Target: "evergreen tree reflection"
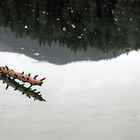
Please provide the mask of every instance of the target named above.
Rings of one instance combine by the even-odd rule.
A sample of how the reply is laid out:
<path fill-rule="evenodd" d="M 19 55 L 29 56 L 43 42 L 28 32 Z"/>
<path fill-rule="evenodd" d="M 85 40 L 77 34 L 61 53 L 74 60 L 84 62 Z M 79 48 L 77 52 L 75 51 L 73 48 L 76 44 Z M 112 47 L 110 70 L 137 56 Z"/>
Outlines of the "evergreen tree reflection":
<path fill-rule="evenodd" d="M 31 98 L 35 99 L 33 100 L 45 101 L 45 99 L 43 99 L 39 91 L 38 93 L 35 88 L 34 90 L 29 87 L 30 88 L 25 87 L 24 84 L 21 84 L 17 82 L 13 79 L 3 74 L 0 74 L 0 80 L 4 81 L 2 82 L 6 84 L 7 84 L 6 89 L 7 90 L 9 86 L 20 92 L 24 95 L 25 93 L 26 97 Z"/>
<path fill-rule="evenodd" d="M 127 0 L 123 1 L 117 0 L 85 0 L 56 0 L 58 1 L 50 0 L 41 0 L 43 1 L 35 0 L 0 0 L 0 26 L 11 29 L 15 33 L 17 37 L 29 36 L 33 39 L 37 39 L 40 44 L 48 44 L 51 46 L 52 42 L 59 42 L 59 45 L 66 46 L 72 50 L 77 51 L 82 49 L 85 50 L 89 47 L 95 47 L 99 48 L 105 52 L 107 52 L 110 50 L 123 50 L 128 51 L 134 49 L 139 49 L 140 24 L 140 2 L 135 0 Z"/>

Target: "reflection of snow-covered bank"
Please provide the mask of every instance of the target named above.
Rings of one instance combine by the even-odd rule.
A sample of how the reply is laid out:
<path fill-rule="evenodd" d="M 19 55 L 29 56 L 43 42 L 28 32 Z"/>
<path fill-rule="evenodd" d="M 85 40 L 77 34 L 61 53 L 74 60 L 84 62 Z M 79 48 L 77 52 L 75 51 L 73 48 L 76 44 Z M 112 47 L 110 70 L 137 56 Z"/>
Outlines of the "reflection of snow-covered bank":
<path fill-rule="evenodd" d="M 72 62 L 87 60 L 91 60 L 96 61 L 106 59 L 110 59 L 116 57 L 125 52 L 126 51 L 117 51 L 116 49 L 114 54 L 114 50 L 110 51 L 107 53 L 105 53 L 99 49 L 92 47 L 94 48 L 87 48 L 87 50 L 86 51 L 80 50 L 82 51 L 77 51 L 77 53 L 76 53 L 73 51 L 72 51 L 65 46 L 61 47 L 63 46 L 58 45 L 58 43 L 52 43 L 51 47 L 48 46 L 50 45 L 42 45 L 40 46 L 37 40 L 33 40 L 29 37 L 21 38 L 16 38 L 14 34 L 10 31 L 5 31 L 5 29 L 1 28 L 0 29 L 0 51 L 13 52 L 17 53 L 24 54 L 37 60 L 47 61 L 48 62 L 60 65 L 65 64 Z"/>
<path fill-rule="evenodd" d="M 13 94 L 13 89 L 9 89 L 5 92 L 5 85 L 0 84 L 1 93 L 0 96 L 0 130 L 1 139 L 12 139 L 12 140 L 20 138 L 22 140 L 27 139 L 42 140 L 46 139 L 52 140 L 61 139 L 63 140 L 68 139 L 73 140 L 78 139 L 83 140 L 87 139 L 90 140 L 94 139 L 109 140 L 123 140 L 128 138 L 135 139 L 140 137 L 139 131 L 140 127 L 139 121 L 140 107 L 140 93 L 139 95 L 140 88 L 139 84 L 140 78 L 140 52 L 131 51 L 128 55 L 122 55 L 114 59 L 106 61 L 106 60 L 96 62 L 92 61 L 83 61 L 72 63 L 65 65 L 56 65 L 45 62 L 37 61 L 24 55 L 13 53 L 0 52 L 0 65 L 7 65 L 15 70 L 29 72 L 33 74 L 38 74 L 42 77 L 46 75 L 47 79 L 42 87 L 36 87 L 43 93 L 43 97 L 46 99 L 46 103 L 36 102 L 38 101 L 28 100 L 16 92 L 18 94 Z"/>

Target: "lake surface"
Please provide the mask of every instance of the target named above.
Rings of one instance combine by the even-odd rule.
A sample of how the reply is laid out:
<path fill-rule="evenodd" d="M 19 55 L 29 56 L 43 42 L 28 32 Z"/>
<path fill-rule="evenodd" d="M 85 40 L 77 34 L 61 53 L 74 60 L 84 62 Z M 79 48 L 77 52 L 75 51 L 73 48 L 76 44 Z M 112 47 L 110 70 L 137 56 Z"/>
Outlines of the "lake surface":
<path fill-rule="evenodd" d="M 24 87 L 21 82 L 17 80 L 13 80 L 4 76 L 0 75 L 0 139 L 3 140 L 60 140 L 137 140 L 140 138 L 139 130 L 140 128 L 140 56 L 139 46 L 140 42 L 139 10 L 140 3 L 134 1 L 130 2 L 124 1 L 122 2 L 118 1 L 107 3 L 84 1 L 59 1 L 55 2 L 46 0 L 41 2 L 37 0 L 28 2 L 24 0 L 19 4 L 17 1 L 3 0 L 0 3 L 0 66 L 7 66 L 18 72 L 31 73 L 32 76 L 38 74 L 40 78 L 46 77 L 46 79 L 41 87 L 33 86 L 32 89 L 28 89 L 29 85 L 27 82 Z"/>
<path fill-rule="evenodd" d="M 74 140 L 79 139 L 83 140 L 88 139 L 102 139 L 106 140 L 110 139 L 136 139 L 140 136 L 139 132 L 140 124 L 140 93 L 139 95 L 140 88 L 139 84 L 140 78 L 139 74 L 140 70 L 140 52 L 132 51 L 127 55 L 125 54 L 111 60 L 100 61 L 96 62 L 92 61 L 81 61 L 65 64 L 67 65 L 57 65 L 46 62 L 38 61 L 21 54 L 15 53 L 0 52 L 0 62 L 2 66 L 6 64 L 10 67 L 18 71 L 22 71 L 23 69 L 27 72 L 40 75 L 40 77 L 46 76 L 47 79 L 42 87 L 35 87 L 41 93 L 46 102 L 42 102 L 32 99 L 27 98 L 18 91 L 15 91 L 11 86 L 5 91 L 6 84 L 0 83 L 1 94 L 0 95 L 0 136 L 2 140 L 15 139 L 26 139 L 43 140 L 48 139 L 52 140 L 59 139 L 67 139 Z"/>

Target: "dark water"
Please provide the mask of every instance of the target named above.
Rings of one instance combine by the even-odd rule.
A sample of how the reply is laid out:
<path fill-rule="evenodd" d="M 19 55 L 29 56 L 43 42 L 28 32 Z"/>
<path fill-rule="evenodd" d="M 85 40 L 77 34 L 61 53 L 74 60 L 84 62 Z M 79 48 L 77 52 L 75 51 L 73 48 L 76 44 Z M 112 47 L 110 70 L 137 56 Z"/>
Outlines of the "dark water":
<path fill-rule="evenodd" d="M 51 1 L 45 0 L 41 1 L 23 0 L 18 1 L 14 0 L 2 0 L 0 3 L 0 65 L 3 66 L 7 65 L 16 71 L 24 71 L 33 75 L 39 74 L 39 78 L 46 77 L 45 83 L 40 87 L 35 86 L 28 90 L 28 84 L 23 85 L 20 81 L 11 79 L 1 75 L 0 80 L 0 140 L 13 140 L 17 139 L 24 140 L 59 140 L 113 140 L 138 140 L 140 136 L 139 132 L 140 124 L 140 88 L 139 84 L 140 78 L 140 53 L 139 49 L 140 39 L 140 2 L 136 1 L 102 1 L 98 0 L 93 1 L 75 0 L 65 0 Z"/>

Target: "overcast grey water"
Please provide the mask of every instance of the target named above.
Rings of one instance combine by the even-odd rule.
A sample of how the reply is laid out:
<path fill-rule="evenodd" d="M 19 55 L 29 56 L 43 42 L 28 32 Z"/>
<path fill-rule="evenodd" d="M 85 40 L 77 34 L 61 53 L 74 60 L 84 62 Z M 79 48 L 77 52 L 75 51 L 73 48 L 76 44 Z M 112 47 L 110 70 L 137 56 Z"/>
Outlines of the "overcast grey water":
<path fill-rule="evenodd" d="M 1 91 L 0 96 L 0 139 L 5 140 L 13 140 L 18 139 L 25 140 L 46 140 L 44 139 L 55 140 L 59 139 L 64 140 L 74 140 L 78 139 L 82 140 L 89 139 L 87 140 L 97 139 L 112 140 L 137 139 L 140 135 L 139 131 L 140 125 L 140 88 L 139 84 L 140 78 L 140 52 L 132 51 L 128 55 L 124 54 L 116 58 L 110 60 L 94 61 L 80 61 L 69 63 L 65 65 L 57 65 L 46 62 L 39 61 L 22 54 L 5 52 L 0 52 L 0 65 L 7 65 L 17 71 L 22 71 L 29 72 L 33 74 L 39 74 L 40 77 L 46 76 L 47 78 L 43 86 L 35 88 L 41 92 L 42 96 L 47 102 L 42 102 L 32 99 L 26 98 L 26 96 L 21 94 L 18 90 L 16 92 L 11 86 L 5 91 L 6 84 L 3 84 L 0 80 L 0 87 Z"/>
<path fill-rule="evenodd" d="M 55 0 L 19 0 L 0 0 L 0 66 L 6 66 L 18 72 L 23 72 L 32 76 L 39 75 L 38 78 L 47 77 L 42 86 L 34 86 L 30 88 L 28 83 L 23 84 L 22 82 L 4 75 L 0 73 L 0 140 L 140 140 L 140 135 L 139 131 L 140 127 L 140 38 L 140 2 L 135 0 L 117 0 L 113 1 L 109 0 Z"/>

